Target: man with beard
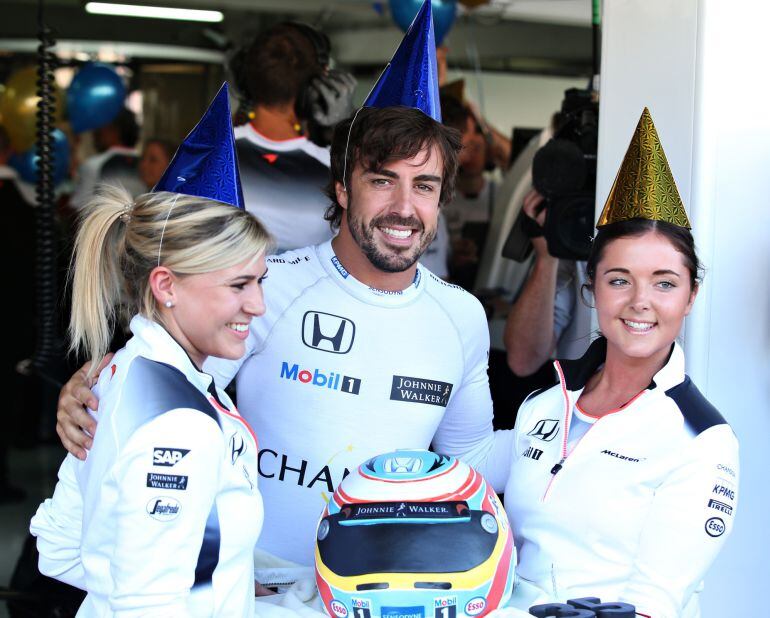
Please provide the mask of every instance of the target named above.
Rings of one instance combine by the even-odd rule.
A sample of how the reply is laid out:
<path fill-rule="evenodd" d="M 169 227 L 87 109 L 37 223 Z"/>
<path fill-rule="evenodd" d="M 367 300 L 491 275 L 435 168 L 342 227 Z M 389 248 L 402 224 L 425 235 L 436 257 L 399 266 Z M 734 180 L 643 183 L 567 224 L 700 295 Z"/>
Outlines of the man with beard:
<path fill-rule="evenodd" d="M 399 448 L 427 448 L 460 457 L 480 471 L 505 469 L 510 457 L 509 431 L 494 433 L 487 370 L 489 337 L 484 310 L 471 294 L 438 278 L 417 262 L 434 237 L 440 207 L 451 199 L 461 143 L 458 132 L 441 124 L 425 105 L 418 109 L 390 104 L 363 108 L 336 128 L 331 147 L 328 220 L 340 230 L 331 241 L 269 257 L 265 288 L 267 312 L 250 324 L 245 357 L 235 362 L 212 358 L 203 366 L 222 386 L 236 378 L 239 411 L 253 426 L 259 439 L 259 487 L 265 502 L 265 524 L 257 546 L 262 563 L 286 568 L 257 570 L 257 580 L 268 586 L 290 583 L 313 561 L 315 525 L 338 483 L 353 469 L 373 455 Z M 69 451 L 83 458 L 90 441 L 77 429 L 78 424 L 93 433 L 95 422 L 82 411 L 82 401 L 94 410 L 97 403 L 83 381 L 72 380 L 61 394 L 58 431 Z M 497 489 L 502 480 L 492 475 L 487 480 Z M 241 445 L 233 445 L 234 459 Z"/>

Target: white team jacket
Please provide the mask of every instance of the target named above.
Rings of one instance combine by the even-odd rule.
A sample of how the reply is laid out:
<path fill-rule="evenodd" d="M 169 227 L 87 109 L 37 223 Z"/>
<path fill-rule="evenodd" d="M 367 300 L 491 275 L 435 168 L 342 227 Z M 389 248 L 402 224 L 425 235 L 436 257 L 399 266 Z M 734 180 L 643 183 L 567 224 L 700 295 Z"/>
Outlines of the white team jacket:
<path fill-rule="evenodd" d="M 623 408 L 596 421 L 568 454 L 566 440 L 574 405 L 588 380 L 607 355 L 605 338 L 594 342 L 582 359 L 555 363 L 560 383 L 529 398 L 521 407 L 517 419 L 509 478 L 505 491 L 505 505 L 515 536 L 519 559 L 517 574 L 523 584 L 512 604 L 523 609 L 534 602 L 595 596 L 607 601 L 624 601 L 636 605 L 638 615 L 666 618 L 699 616 L 697 594 L 704 576 L 732 529 L 738 490 L 738 442 L 730 427 L 684 373 L 684 354 L 676 343 L 668 360 L 648 388 Z M 537 597 L 525 595 L 533 587 L 540 591 Z"/>
<path fill-rule="evenodd" d="M 41 572 L 89 592 L 77 616 L 252 616 L 254 604 L 252 551 L 262 525 L 262 501 L 257 488 L 257 439 L 223 392 L 216 390 L 211 377 L 198 371 L 183 350 L 160 325 L 138 316 L 130 322 L 134 336 L 101 374 L 95 392 L 99 398 L 98 431 L 85 463 L 69 455 L 62 464 L 53 498 L 44 501 L 31 521 L 31 531 L 38 539 Z"/>

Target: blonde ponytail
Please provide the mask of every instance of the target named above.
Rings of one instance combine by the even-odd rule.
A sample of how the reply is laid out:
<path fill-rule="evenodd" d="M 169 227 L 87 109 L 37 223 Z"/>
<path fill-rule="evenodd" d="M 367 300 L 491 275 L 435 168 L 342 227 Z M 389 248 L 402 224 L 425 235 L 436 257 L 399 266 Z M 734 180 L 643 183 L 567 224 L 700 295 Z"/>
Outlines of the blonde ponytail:
<path fill-rule="evenodd" d="M 230 267 L 249 259 L 255 260 L 268 251 L 272 239 L 256 218 L 244 210 L 203 198 L 164 192 L 143 194 L 134 200 L 122 187 L 102 185 L 84 212 L 76 239 L 73 266 L 70 273 L 72 286 L 72 310 L 69 329 L 71 350 L 86 353 L 94 368 L 107 351 L 118 315 L 117 308 L 122 306 L 128 316 L 138 313 L 158 322 L 159 316 L 148 276 L 157 265 L 165 266 L 180 276 L 199 274 Z"/>

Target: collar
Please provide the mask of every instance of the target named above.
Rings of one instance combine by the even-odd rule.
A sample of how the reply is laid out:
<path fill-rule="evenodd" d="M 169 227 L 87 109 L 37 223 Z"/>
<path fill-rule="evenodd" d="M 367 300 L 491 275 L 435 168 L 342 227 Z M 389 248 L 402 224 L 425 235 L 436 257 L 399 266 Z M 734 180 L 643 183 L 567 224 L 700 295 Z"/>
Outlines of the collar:
<path fill-rule="evenodd" d="M 572 360 L 560 360 L 556 361 L 562 371 L 557 366 L 557 372 L 564 376 L 564 384 L 568 391 L 575 391 L 582 390 L 591 376 L 596 372 L 606 359 L 607 343 L 606 338 L 600 337 L 593 341 L 586 352 L 581 358 Z M 664 391 L 684 381 L 684 354 L 680 345 L 675 341 L 672 346 L 668 359 L 662 368 L 654 375 L 651 383 L 648 387 L 649 391 L 658 387 Z"/>
<path fill-rule="evenodd" d="M 181 371 L 190 382 L 203 393 L 212 394 L 212 390 L 216 392 L 213 386 L 213 378 L 196 367 L 186 352 L 161 325 L 140 315 L 135 315 L 130 322 L 130 330 L 134 336 L 128 343 L 127 347 L 133 348 L 133 352 L 150 360 L 167 364 Z"/>
<path fill-rule="evenodd" d="M 234 135 L 236 140 L 245 139 L 254 144 L 264 149 L 274 152 L 288 152 L 300 150 L 314 158 L 327 167 L 330 167 L 330 153 L 328 149 L 317 145 L 303 136 L 292 138 L 285 140 L 271 140 L 260 133 L 249 123 L 234 128 Z"/>
<path fill-rule="evenodd" d="M 406 289 L 394 292 L 376 289 L 365 284 L 356 279 L 346 270 L 333 251 L 331 239 L 316 247 L 318 258 L 323 268 L 335 282 L 347 292 L 358 299 L 369 304 L 392 307 L 407 305 L 417 299 L 424 289 L 427 278 L 427 272 L 419 263 L 412 282 Z"/>

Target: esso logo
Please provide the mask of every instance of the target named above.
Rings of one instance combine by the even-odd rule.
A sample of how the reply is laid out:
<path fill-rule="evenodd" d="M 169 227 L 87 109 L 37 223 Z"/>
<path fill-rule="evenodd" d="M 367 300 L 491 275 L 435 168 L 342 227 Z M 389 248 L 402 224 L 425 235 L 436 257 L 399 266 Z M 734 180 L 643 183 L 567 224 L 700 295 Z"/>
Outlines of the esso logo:
<path fill-rule="evenodd" d="M 708 519 L 705 525 L 705 529 L 707 533 L 712 537 L 718 537 L 722 535 L 725 530 L 725 526 L 724 522 L 721 518 L 717 517 L 713 517 Z"/>
<path fill-rule="evenodd" d="M 333 599 L 329 604 L 331 612 L 338 618 L 346 618 L 348 615 L 348 610 L 344 604 L 337 600 Z"/>
<path fill-rule="evenodd" d="M 466 615 L 471 616 L 476 616 L 482 613 L 486 606 L 486 600 L 482 597 L 476 597 L 467 602 L 465 607 L 465 611 Z"/>

